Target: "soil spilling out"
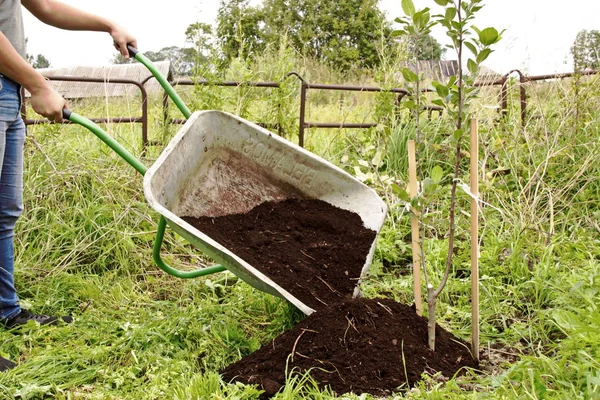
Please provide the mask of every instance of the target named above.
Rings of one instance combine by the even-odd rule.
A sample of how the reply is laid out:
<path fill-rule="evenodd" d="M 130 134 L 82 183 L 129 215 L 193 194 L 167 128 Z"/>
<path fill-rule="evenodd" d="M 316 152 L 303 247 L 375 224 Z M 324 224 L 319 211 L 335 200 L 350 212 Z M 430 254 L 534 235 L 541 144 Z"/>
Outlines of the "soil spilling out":
<path fill-rule="evenodd" d="M 221 373 L 226 381 L 234 380 L 249 384 L 257 384 L 265 390 L 263 398 L 271 397 L 285 384 L 286 372 L 295 369 L 300 372 L 310 371 L 311 376 L 323 387 L 329 386 L 338 394 L 352 392 L 356 394 L 367 393 L 384 397 L 400 387 L 410 387 L 420 380 L 423 373 L 435 374 L 439 372 L 448 377 L 478 366 L 470 354 L 469 346 L 440 327 L 436 327 L 436 351 L 432 353 L 427 344 L 427 319 L 418 316 L 412 308 L 389 299 L 348 299 L 310 315 L 291 330 L 284 333 L 255 352 L 228 366 Z"/>
<path fill-rule="evenodd" d="M 311 376 L 322 386 L 329 386 L 337 393 L 369 393 L 379 396 L 385 396 L 401 387 L 411 386 L 420 379 L 423 373 L 441 373 L 449 378 L 466 367 L 476 367 L 468 346 L 440 327 L 436 328 L 436 352 L 430 351 L 427 344 L 427 320 L 416 314 L 413 308 L 387 299 L 351 299 L 376 233 L 364 227 L 361 218 L 355 213 L 340 209 L 320 200 L 302 200 L 290 199 L 280 202 L 266 202 L 245 214 L 196 218 L 182 218 L 248 262 L 303 302 L 317 311 L 303 320 L 294 328 L 284 333 L 258 350 L 221 371 L 225 379 L 260 385 L 265 391 L 262 398 L 272 397 L 285 383 L 286 371 L 310 372 Z"/>
<path fill-rule="evenodd" d="M 186 221 L 224 246 L 266 275 L 309 307 L 318 310 L 352 296 L 359 279 L 368 253 L 376 235 L 375 231 L 365 228 L 359 215 L 353 212 L 341 209 L 321 200 L 308 200 L 289 199 L 279 202 L 265 202 L 245 214 L 236 214 L 217 217 L 181 217 Z"/>

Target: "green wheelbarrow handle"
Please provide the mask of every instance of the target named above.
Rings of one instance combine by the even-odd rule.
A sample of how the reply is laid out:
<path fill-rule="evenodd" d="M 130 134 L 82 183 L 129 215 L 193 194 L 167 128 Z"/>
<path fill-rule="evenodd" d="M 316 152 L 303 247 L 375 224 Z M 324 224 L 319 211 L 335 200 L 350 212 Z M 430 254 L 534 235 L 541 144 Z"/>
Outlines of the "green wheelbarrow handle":
<path fill-rule="evenodd" d="M 145 175 L 147 168 L 125 148 L 96 124 L 92 121 L 73 112 L 67 109 L 63 109 L 63 118 L 86 128 L 93 133 L 142 175 Z M 153 248 L 153 259 L 157 266 L 165 272 L 178 278 L 189 279 L 224 271 L 226 268 L 221 265 L 216 265 L 195 270 L 189 271 L 184 271 L 173 268 L 163 261 L 160 254 L 167 224 L 167 220 L 162 215 L 158 223 L 157 232 Z M 154 76 L 187 119 L 191 116 L 191 112 L 178 95 L 163 74 L 156 68 L 152 62 L 136 49 L 128 44 L 129 51 L 138 61 L 146 66 Z"/>
<path fill-rule="evenodd" d="M 134 47 L 130 45 L 127 45 L 130 56 L 134 57 L 139 62 L 145 66 L 152 74 L 179 109 L 187 120 L 191 116 L 191 112 L 174 89 L 167 79 L 156 67 L 152 62 Z"/>

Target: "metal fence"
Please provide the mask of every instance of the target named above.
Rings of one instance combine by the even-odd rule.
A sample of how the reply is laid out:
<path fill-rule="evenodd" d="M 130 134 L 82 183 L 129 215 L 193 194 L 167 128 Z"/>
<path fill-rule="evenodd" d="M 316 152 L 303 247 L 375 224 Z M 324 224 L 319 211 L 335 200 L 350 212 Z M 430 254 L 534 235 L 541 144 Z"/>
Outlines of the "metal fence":
<path fill-rule="evenodd" d="M 304 146 L 305 138 L 305 130 L 311 128 L 352 128 L 363 129 L 377 126 L 377 122 L 356 123 L 336 122 L 315 122 L 307 121 L 306 105 L 308 101 L 309 90 L 347 91 L 362 92 L 384 92 L 396 94 L 396 106 L 398 106 L 404 97 L 410 96 L 410 92 L 402 88 L 385 89 L 380 87 L 370 86 L 335 85 L 329 84 L 311 83 L 307 81 L 299 74 L 295 72 L 289 72 L 283 79 L 293 76 L 297 77 L 300 82 L 300 106 L 298 118 L 299 123 L 298 140 L 300 146 Z M 552 80 L 600 74 L 600 71 L 591 71 L 531 76 L 527 76 L 518 70 L 512 70 L 497 80 L 489 82 L 481 82 L 475 86 L 501 86 L 500 93 L 500 112 L 502 116 L 506 116 L 508 112 L 508 90 L 511 76 L 517 74 L 519 78 L 519 93 L 521 117 L 522 124 L 525 124 L 527 116 L 527 89 L 525 84 L 529 82 Z M 142 146 L 143 152 L 151 144 L 148 139 L 148 96 L 144 85 L 152 76 L 141 82 L 125 79 L 113 79 L 109 81 L 98 78 L 77 77 L 71 76 L 48 76 L 46 79 L 60 81 L 105 83 L 118 84 L 128 84 L 137 86 L 141 94 L 141 117 L 90 118 L 93 122 L 102 123 L 140 123 L 142 127 Z M 215 82 L 204 80 L 178 79 L 169 79 L 174 86 L 181 85 L 205 85 L 229 87 L 281 88 L 280 82 L 239 82 L 235 81 Z M 26 105 L 23 101 L 21 112 L 26 125 L 52 123 L 46 119 L 27 119 Z M 163 98 L 163 117 L 165 122 L 176 123 L 184 123 L 184 119 L 168 119 L 168 98 L 165 92 Z M 428 105 L 422 108 L 431 118 L 433 112 L 442 113 L 442 107 Z M 269 125 L 258 121 L 259 125 L 278 130 L 281 135 L 281 125 Z M 62 123 L 70 123 L 68 120 Z"/>
<path fill-rule="evenodd" d="M 311 122 L 306 120 L 307 116 L 306 108 L 309 90 L 347 91 L 364 92 L 384 92 L 398 94 L 395 105 L 398 106 L 401 100 L 406 96 L 411 94 L 408 90 L 401 88 L 395 88 L 387 89 L 371 86 L 363 86 L 341 85 L 311 83 L 305 80 L 301 75 L 296 72 L 290 72 L 283 78 L 285 79 L 291 76 L 297 77 L 301 84 L 300 91 L 299 125 L 298 140 L 300 146 L 304 146 L 305 138 L 305 130 L 309 128 L 369 128 L 377 126 L 377 122 L 356 123 L 336 122 Z M 223 82 L 212 82 L 205 80 L 178 79 L 171 81 L 175 86 L 180 85 L 206 85 L 228 87 L 250 87 L 281 88 L 280 82 L 237 82 L 233 81 Z M 429 105 L 422 108 L 431 117 L 433 112 L 441 113 L 442 108 L 437 106 Z M 168 103 L 168 99 L 166 93 L 162 103 L 166 109 Z M 181 123 L 185 120 L 177 119 L 170 119 L 174 123 Z"/>
<path fill-rule="evenodd" d="M 104 79 L 98 78 L 67 76 L 50 76 L 46 79 L 57 81 L 79 82 L 121 84 L 133 85 L 139 88 L 141 95 L 141 116 L 135 117 L 88 118 L 96 123 L 140 123 L 142 126 L 142 147 L 145 151 L 148 145 L 148 97 L 147 92 L 144 86 L 147 80 L 140 82 L 134 80 L 124 79 L 112 79 L 109 81 Z M 45 119 L 28 119 L 27 112 L 26 100 L 24 89 L 21 89 L 21 98 L 24 99 L 21 106 L 21 115 L 26 126 L 38 124 L 42 124 L 55 123 Z M 63 124 L 70 124 L 70 121 L 64 119 Z"/>
<path fill-rule="evenodd" d="M 509 107 L 508 100 L 510 76 L 517 74 L 519 81 L 518 87 L 519 91 L 521 122 L 522 126 L 525 126 L 527 118 L 527 83 L 532 82 L 552 80 L 557 80 L 584 76 L 588 76 L 600 74 L 600 71 L 588 71 L 552 74 L 543 75 L 527 76 L 520 71 L 515 69 L 502 76 L 500 79 L 492 82 L 484 82 L 475 85 L 480 87 L 485 86 L 501 86 L 500 93 L 500 112 L 502 116 L 507 116 Z"/>

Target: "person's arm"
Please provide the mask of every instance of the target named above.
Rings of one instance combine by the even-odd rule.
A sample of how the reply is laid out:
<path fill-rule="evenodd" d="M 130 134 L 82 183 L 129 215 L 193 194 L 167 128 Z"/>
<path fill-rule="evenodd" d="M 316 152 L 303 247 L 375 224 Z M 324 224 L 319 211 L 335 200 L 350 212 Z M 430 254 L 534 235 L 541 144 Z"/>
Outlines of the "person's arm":
<path fill-rule="evenodd" d="M 49 25 L 59 28 L 69 30 L 78 30 L 108 32 L 112 37 L 115 46 L 124 57 L 128 57 L 127 43 L 137 48 L 136 39 L 119 25 L 110 20 L 78 9 L 55 0 L 22 0 L 21 3 L 26 8 L 37 18 L 41 21 Z"/>
<path fill-rule="evenodd" d="M 54 90 L 46 79 L 22 58 L 2 32 L 0 32 L 0 73 L 25 87 L 31 94 L 31 104 L 33 109 L 39 114 L 53 121 L 58 122 L 62 121 L 62 109 L 67 106 L 66 101 Z"/>

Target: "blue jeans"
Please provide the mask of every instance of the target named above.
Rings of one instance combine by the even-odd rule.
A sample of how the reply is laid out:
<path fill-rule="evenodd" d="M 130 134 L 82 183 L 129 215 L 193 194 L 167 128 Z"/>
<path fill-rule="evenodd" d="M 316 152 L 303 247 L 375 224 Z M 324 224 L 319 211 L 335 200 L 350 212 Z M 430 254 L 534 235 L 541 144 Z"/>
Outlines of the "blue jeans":
<path fill-rule="evenodd" d="M 25 126 L 20 115 L 20 86 L 14 82 L 0 75 L 0 319 L 9 318 L 19 313 L 20 309 L 14 283 L 14 230 L 17 219 L 23 213 L 23 149 L 25 137 Z"/>

